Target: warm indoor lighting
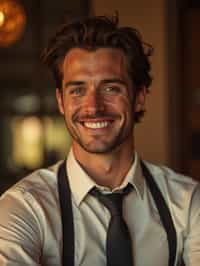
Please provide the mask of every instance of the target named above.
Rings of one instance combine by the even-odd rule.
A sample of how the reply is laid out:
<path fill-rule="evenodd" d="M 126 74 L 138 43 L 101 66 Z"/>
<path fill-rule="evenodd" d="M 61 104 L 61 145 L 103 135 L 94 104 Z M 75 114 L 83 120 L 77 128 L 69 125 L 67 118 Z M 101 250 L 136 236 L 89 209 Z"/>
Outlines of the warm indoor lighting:
<path fill-rule="evenodd" d="M 5 15 L 3 11 L 0 11 L 0 27 L 2 27 L 5 21 Z"/>
<path fill-rule="evenodd" d="M 19 3 L 18 1 L 14 0 L 0 0 L 0 46 L 2 47 L 6 47 L 12 44 L 18 40 L 21 36 L 24 31 L 26 22 L 26 17 L 24 9 Z"/>
<path fill-rule="evenodd" d="M 41 162 L 43 162 L 43 151 L 42 140 L 43 142 L 42 129 L 43 129 L 41 120 L 36 117 L 33 116 L 29 117 L 16 117 L 12 122 L 12 126 L 13 140 L 12 138 L 13 146 L 13 152 L 12 156 L 17 167 L 22 167 L 30 169 L 31 168 L 35 168 L 39 167 Z"/>
<path fill-rule="evenodd" d="M 17 116 L 12 119 L 11 124 L 12 146 L 12 152 L 11 157 L 14 164 L 17 168 L 32 169 L 40 167 L 45 163 L 49 164 L 61 159 L 65 157 L 69 149 L 70 145 L 71 139 L 67 131 L 65 126 L 64 121 L 61 117 L 53 117 L 47 116 L 40 118 L 36 116 Z"/>

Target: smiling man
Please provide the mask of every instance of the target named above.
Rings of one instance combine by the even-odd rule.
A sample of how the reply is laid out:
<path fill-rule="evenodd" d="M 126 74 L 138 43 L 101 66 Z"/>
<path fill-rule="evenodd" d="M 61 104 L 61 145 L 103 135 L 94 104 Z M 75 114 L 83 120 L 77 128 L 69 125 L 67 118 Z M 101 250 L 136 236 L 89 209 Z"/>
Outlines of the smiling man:
<path fill-rule="evenodd" d="M 151 46 L 144 43 L 138 31 L 129 27 L 118 27 L 118 18 L 92 17 L 62 25 L 50 42 L 44 53 L 44 60 L 53 72 L 56 82 L 56 94 L 59 110 L 65 120 L 66 126 L 72 138 L 71 149 L 65 160 L 47 169 L 40 169 L 23 179 L 3 195 L 0 200 L 1 215 L 0 224 L 0 265 L 42 265 L 55 266 L 59 265 L 106 266 L 170 266 L 179 265 L 183 259 L 186 266 L 197 266 L 200 262 L 200 188 L 198 183 L 191 178 L 180 175 L 165 167 L 157 166 L 141 160 L 134 147 L 134 127 L 144 113 L 145 101 L 151 81 L 149 57 L 152 51 Z"/>
<path fill-rule="evenodd" d="M 127 63 L 124 54 L 118 49 L 104 48 L 100 48 L 94 51 L 78 48 L 72 48 L 66 56 L 63 63 L 63 76 L 62 89 L 58 88 L 56 92 L 60 111 L 64 116 L 68 130 L 72 137 L 72 146 L 74 155 L 98 184 L 106 185 L 112 189 L 120 185 L 124 176 L 128 171 L 133 161 L 133 152 L 134 148 L 133 137 L 133 132 L 134 124 L 133 113 L 143 109 L 146 91 L 144 87 L 140 89 L 137 95 L 134 94 L 134 86 L 127 72 Z M 88 161 L 93 161 L 93 165 L 88 165 Z M 102 182 L 102 176 L 107 179 Z M 96 159 L 97 165 L 95 163 Z"/>

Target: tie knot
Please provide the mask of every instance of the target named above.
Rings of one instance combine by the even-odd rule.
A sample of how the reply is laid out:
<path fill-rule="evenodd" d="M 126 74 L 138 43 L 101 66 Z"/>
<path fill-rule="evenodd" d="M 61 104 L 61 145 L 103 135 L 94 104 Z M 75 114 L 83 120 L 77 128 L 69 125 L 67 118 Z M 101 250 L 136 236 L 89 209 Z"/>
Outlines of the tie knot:
<path fill-rule="evenodd" d="M 100 192 L 97 188 L 93 188 L 90 193 L 92 195 L 99 199 L 100 202 L 106 207 L 107 207 L 110 212 L 111 216 L 122 216 L 122 204 L 124 196 L 125 196 L 129 193 L 131 189 L 129 185 L 125 188 L 125 189 L 119 192 L 112 193 L 108 194 L 104 194 Z"/>

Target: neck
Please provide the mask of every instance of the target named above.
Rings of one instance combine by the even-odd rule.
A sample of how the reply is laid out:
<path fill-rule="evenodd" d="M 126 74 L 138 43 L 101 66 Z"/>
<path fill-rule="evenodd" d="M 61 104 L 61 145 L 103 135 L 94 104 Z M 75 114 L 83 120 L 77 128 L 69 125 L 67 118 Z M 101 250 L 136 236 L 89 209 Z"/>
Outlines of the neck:
<path fill-rule="evenodd" d="M 99 185 L 108 187 L 112 189 L 119 186 L 123 181 L 132 164 L 134 160 L 134 144 L 126 146 L 128 147 L 123 147 L 123 149 L 119 148 L 113 152 L 106 154 L 98 154 L 90 153 L 81 148 L 73 145 L 74 156 L 81 166 L 94 181 Z"/>

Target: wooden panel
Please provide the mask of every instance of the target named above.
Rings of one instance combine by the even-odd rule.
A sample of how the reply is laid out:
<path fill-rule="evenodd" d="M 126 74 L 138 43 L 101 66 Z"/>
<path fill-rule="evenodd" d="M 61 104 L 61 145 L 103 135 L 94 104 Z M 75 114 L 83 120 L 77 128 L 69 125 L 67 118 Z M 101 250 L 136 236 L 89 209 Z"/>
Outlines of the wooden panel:
<path fill-rule="evenodd" d="M 185 139 L 186 145 L 187 147 L 185 157 L 185 165 L 187 166 L 186 173 L 200 180 L 200 75 L 199 71 L 200 67 L 200 34 L 199 30 L 200 20 L 200 9 L 188 9 L 186 17 L 185 38 L 184 47 L 185 45 L 185 56 L 184 60 L 185 76 L 185 120 L 186 124 L 185 131 L 186 138 Z"/>

